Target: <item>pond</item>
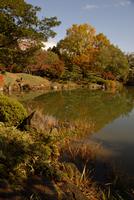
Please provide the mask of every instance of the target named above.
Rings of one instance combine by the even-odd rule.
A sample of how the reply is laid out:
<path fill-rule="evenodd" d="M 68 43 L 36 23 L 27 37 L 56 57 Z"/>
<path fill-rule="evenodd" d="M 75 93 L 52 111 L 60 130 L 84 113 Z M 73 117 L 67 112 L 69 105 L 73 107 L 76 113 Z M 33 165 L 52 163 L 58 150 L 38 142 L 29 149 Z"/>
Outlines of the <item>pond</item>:
<path fill-rule="evenodd" d="M 94 127 L 93 134 L 85 137 L 85 141 L 87 142 L 92 140 L 93 141 L 101 144 L 108 150 L 112 153 L 109 158 L 112 159 L 116 166 L 120 167 L 130 176 L 134 176 L 134 154 L 133 156 L 134 148 L 134 88 L 126 88 L 121 92 L 112 93 L 105 91 L 91 91 L 87 89 L 79 89 L 70 91 L 66 91 L 52 92 L 44 94 L 30 94 L 24 95 L 20 97 L 23 102 L 29 106 L 31 105 L 36 110 L 37 107 L 41 109 L 45 114 L 54 116 L 59 119 L 63 120 L 76 121 L 80 121 L 84 123 L 93 123 Z"/>

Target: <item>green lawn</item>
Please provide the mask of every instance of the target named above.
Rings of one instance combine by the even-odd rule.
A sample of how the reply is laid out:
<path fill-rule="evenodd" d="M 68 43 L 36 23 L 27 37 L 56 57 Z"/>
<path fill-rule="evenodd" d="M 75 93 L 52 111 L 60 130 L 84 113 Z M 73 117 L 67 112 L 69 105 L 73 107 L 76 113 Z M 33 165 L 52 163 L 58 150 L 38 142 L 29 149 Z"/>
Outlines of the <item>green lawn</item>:
<path fill-rule="evenodd" d="M 4 77 L 5 86 L 6 85 L 13 85 L 16 81 L 18 79 L 22 78 L 22 81 L 25 83 L 23 84 L 28 84 L 32 87 L 33 86 L 37 86 L 35 85 L 39 86 L 43 85 L 47 87 L 51 86 L 50 85 L 50 81 L 49 81 L 46 79 L 38 76 L 34 76 L 29 74 L 21 73 L 13 73 L 5 72 L 7 73 L 3 75 Z"/>

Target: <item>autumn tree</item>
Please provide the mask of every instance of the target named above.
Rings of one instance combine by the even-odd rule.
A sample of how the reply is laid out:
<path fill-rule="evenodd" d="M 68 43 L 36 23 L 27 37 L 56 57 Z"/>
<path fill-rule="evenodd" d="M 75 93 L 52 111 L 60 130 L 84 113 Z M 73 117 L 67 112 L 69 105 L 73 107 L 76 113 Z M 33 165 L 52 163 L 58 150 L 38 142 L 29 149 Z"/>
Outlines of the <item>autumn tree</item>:
<path fill-rule="evenodd" d="M 41 9 L 25 2 L 24 0 L 0 0 L 0 64 L 2 64 L 5 66 L 12 66 L 15 64 L 20 64 L 24 66 L 27 62 L 28 61 L 28 57 L 33 55 L 33 54 L 37 49 L 41 47 L 43 41 L 48 41 L 46 40 L 50 37 L 54 37 L 56 33 L 52 30 L 52 28 L 60 24 L 56 17 L 52 17 L 48 18 L 45 17 L 41 20 L 39 19 L 37 14 Z M 21 48 L 21 44 L 23 40 L 24 41 L 29 45 L 25 48 L 25 50 Z"/>
<path fill-rule="evenodd" d="M 110 43 L 110 42 L 107 38 L 103 33 L 100 33 L 96 35 L 93 38 L 92 45 L 90 45 L 87 49 L 86 48 L 84 53 L 76 57 L 76 58 L 74 57 L 75 62 L 79 65 L 79 64 L 81 65 L 81 69 L 83 76 L 84 77 L 88 77 L 88 76 L 91 72 L 95 72 L 99 73 L 98 68 L 96 69 L 95 61 L 97 56 L 98 55 L 99 55 L 101 48 L 105 47 L 109 47 Z"/>
<path fill-rule="evenodd" d="M 32 59 L 32 61 L 28 67 L 27 68 L 28 72 L 32 73 L 36 75 L 45 76 L 51 79 L 56 79 L 60 78 L 64 71 L 64 62 L 59 59 L 58 55 L 53 52 L 49 51 L 48 51 L 41 50 L 37 51 L 35 55 Z"/>
<path fill-rule="evenodd" d="M 126 81 L 126 80 L 128 73 L 128 63 L 126 58 L 122 51 L 117 47 L 111 44 L 107 37 L 102 33 L 96 34 L 95 30 L 92 26 L 88 24 L 84 24 L 78 25 L 74 24 L 71 28 L 67 30 L 67 33 L 65 38 L 59 42 L 56 49 L 54 49 L 61 57 L 61 58 L 65 60 L 66 67 L 68 71 L 73 72 L 75 72 L 75 77 L 79 79 L 80 78 L 85 79 L 85 78 L 90 80 L 92 75 L 95 74 L 95 76 L 104 78 L 105 79 L 109 79 L 121 81 Z"/>
<path fill-rule="evenodd" d="M 77 68 L 77 72 L 80 74 L 81 73 L 83 78 L 87 78 L 90 72 L 90 71 L 94 71 L 96 70 L 95 59 L 99 52 L 102 47 L 111 45 L 110 44 L 110 42 L 107 38 L 103 33 L 97 34 L 96 33 L 95 28 L 88 24 L 83 24 L 79 25 L 75 24 L 69 29 L 67 31 L 66 37 L 58 43 L 57 48 L 59 51 L 59 53 L 66 62 L 66 66 L 68 67 L 68 70 L 73 71 Z M 57 51 L 56 49 L 53 50 Z"/>
<path fill-rule="evenodd" d="M 61 56 L 62 54 L 62 58 L 65 60 L 69 70 L 71 71 L 75 70 L 76 65 L 80 67 L 78 68 L 83 71 L 82 67 L 83 65 L 84 69 L 87 67 L 89 67 L 92 57 L 93 56 L 89 55 L 90 53 L 93 54 L 93 47 L 95 34 L 95 30 L 91 25 L 87 24 L 83 24 L 79 25 L 76 24 L 72 25 L 72 27 L 67 30 L 66 37 L 58 43 L 57 47 L 59 50 Z M 85 74 L 84 72 L 83 75 Z"/>
<path fill-rule="evenodd" d="M 58 46 L 60 49 L 61 53 L 66 53 L 69 57 L 80 55 L 86 51 L 86 50 L 92 46 L 93 46 L 93 43 L 95 34 L 95 30 L 91 25 L 87 24 L 83 24 L 79 25 L 75 24 L 70 28 L 68 29 L 66 33 L 66 37 L 62 40 L 59 42 Z"/>
<path fill-rule="evenodd" d="M 108 39 L 103 33 L 100 33 L 96 35 L 94 39 L 94 47 L 98 49 L 100 49 L 104 47 L 108 47 L 110 45 L 110 41 Z"/>
<path fill-rule="evenodd" d="M 130 53 L 126 55 L 129 65 L 129 69 L 128 80 L 128 84 L 134 85 L 134 53 Z"/>

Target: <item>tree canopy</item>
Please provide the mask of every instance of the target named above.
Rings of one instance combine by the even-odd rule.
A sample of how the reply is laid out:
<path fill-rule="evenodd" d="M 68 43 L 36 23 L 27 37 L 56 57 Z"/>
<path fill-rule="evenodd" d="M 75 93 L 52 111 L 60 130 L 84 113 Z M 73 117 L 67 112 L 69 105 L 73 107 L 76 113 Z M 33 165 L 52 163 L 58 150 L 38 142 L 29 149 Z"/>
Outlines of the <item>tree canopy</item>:
<path fill-rule="evenodd" d="M 103 77 L 104 73 L 106 76 L 106 77 L 110 74 L 112 75 L 111 78 L 114 79 L 121 81 L 126 81 L 128 73 L 129 67 L 127 59 L 123 52 L 117 47 L 116 47 L 112 44 L 107 47 L 105 46 L 102 48 L 100 50 L 98 54 L 95 59 L 95 63 L 96 69 L 98 72 L 99 70 Z"/>
<path fill-rule="evenodd" d="M 66 33 L 66 37 L 58 43 L 58 48 L 60 48 L 61 53 L 65 53 L 69 56 L 72 57 L 78 55 L 80 55 L 85 52 L 85 51 L 93 46 L 93 43 L 95 34 L 95 30 L 91 25 L 87 24 L 83 24 L 79 25 L 75 24 L 70 28 L 68 29 Z"/>
<path fill-rule="evenodd" d="M 80 77 L 85 78 L 89 78 L 90 74 L 94 72 L 100 76 L 106 79 L 108 78 L 111 79 L 120 80 L 125 81 L 128 74 L 128 63 L 126 58 L 123 52 L 117 47 L 111 44 L 108 38 L 102 33 L 96 34 L 96 32 L 95 28 L 88 24 L 79 24 L 81 25 L 74 24 L 72 27 L 67 30 L 65 38 L 58 42 L 57 49 L 54 49 L 56 53 L 57 51 L 61 57 L 65 62 L 67 68 L 71 73 L 74 72 L 83 75 Z"/>
<path fill-rule="evenodd" d="M 28 67 L 27 68 L 30 72 L 36 75 L 45 76 L 51 79 L 60 78 L 64 71 L 64 62 L 59 59 L 58 55 L 53 52 L 49 51 L 48 51 L 41 50 L 37 51 L 35 55 L 32 59 L 32 61 Z"/>
<path fill-rule="evenodd" d="M 133 85 L 134 85 L 134 53 L 129 54 L 125 55 L 127 56 L 127 58 L 129 65 L 129 71 L 128 80 L 128 84 Z"/>
<path fill-rule="evenodd" d="M 0 64 L 2 64 L 6 66 L 10 66 L 16 63 L 18 59 L 17 60 L 18 56 L 20 58 L 19 65 L 22 58 L 22 63 L 27 62 L 27 57 L 28 57 L 33 54 L 34 51 L 40 46 L 41 46 L 41 42 L 46 41 L 49 37 L 53 37 L 57 34 L 51 29 L 54 27 L 60 24 L 60 20 L 59 22 L 56 17 L 49 17 L 51 18 L 44 17 L 43 19 L 39 19 L 38 15 L 37 14 L 41 9 L 25 2 L 24 0 L 0 0 Z M 29 44 L 27 48 L 25 50 L 21 49 L 21 45 L 20 45 L 23 40 Z"/>

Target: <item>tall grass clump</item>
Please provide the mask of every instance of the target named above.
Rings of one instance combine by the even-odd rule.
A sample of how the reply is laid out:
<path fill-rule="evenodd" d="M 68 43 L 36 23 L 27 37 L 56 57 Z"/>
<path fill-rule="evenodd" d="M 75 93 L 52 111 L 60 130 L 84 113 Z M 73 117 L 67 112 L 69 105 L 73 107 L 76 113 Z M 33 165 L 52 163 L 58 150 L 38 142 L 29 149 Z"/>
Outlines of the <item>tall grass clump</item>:
<path fill-rule="evenodd" d="M 45 115 L 41 109 L 37 108 L 35 113 L 32 119 L 32 127 L 38 131 L 41 132 L 47 132 L 51 134 L 52 135 L 57 134 L 55 135 L 59 136 L 59 139 L 69 139 L 69 140 L 77 138 L 81 138 L 87 134 L 91 133 L 91 130 L 93 130 L 94 126 L 92 122 L 90 123 L 78 121 L 72 121 L 74 122 L 67 120 L 62 120 L 58 119 L 54 116 L 50 115 Z M 28 111 L 30 114 L 33 110 L 33 108 L 29 107 L 28 110 Z"/>
<path fill-rule="evenodd" d="M 9 126 L 15 126 L 19 124 L 19 123 L 23 121 L 23 119 L 27 116 L 27 112 L 26 110 L 21 103 L 20 103 L 16 100 L 1 94 L 0 95 L 0 121 L 5 123 Z"/>
<path fill-rule="evenodd" d="M 71 163 L 67 162 L 65 162 L 61 165 L 63 166 L 63 171 L 66 175 L 69 180 L 69 182 L 70 182 L 77 186 L 86 197 L 90 200 L 98 200 L 100 196 L 96 189 L 97 189 L 95 185 L 89 176 L 90 176 L 90 174 L 87 168 L 86 163 L 83 167 L 81 171 L 80 171 L 74 163 L 70 162 Z"/>

